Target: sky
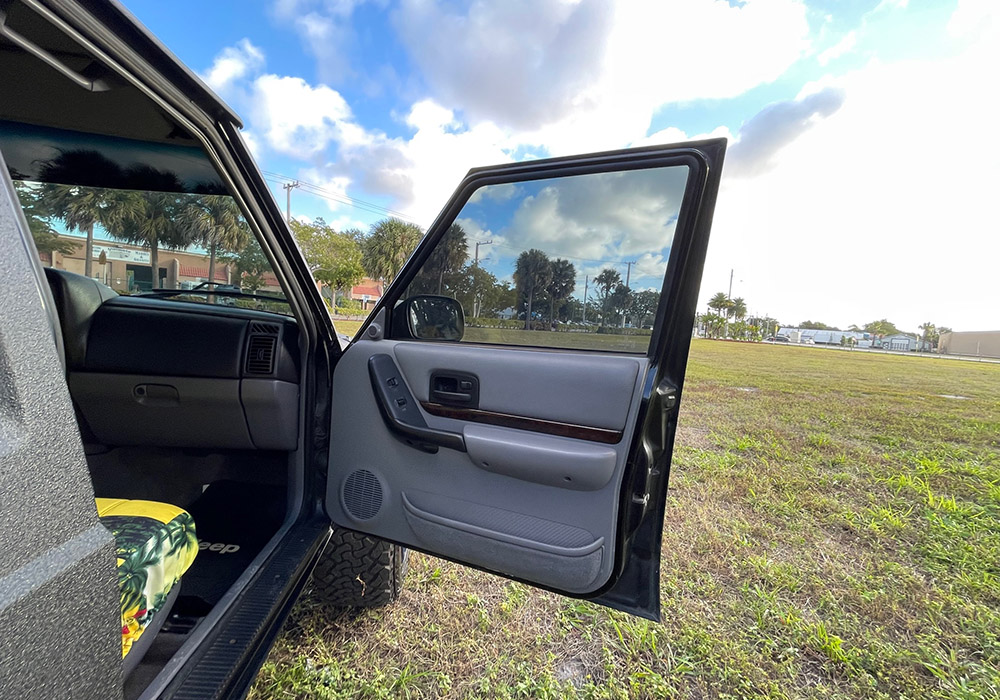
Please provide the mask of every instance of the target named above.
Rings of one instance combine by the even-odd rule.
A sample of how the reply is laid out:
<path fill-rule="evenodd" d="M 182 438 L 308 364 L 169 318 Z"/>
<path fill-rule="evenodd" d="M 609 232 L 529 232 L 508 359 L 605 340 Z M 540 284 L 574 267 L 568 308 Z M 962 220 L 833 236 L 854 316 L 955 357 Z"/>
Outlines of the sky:
<path fill-rule="evenodd" d="M 502 0 L 198 0 L 123 0 L 126 6 L 242 116 L 245 137 L 281 205 L 286 201 L 282 183 L 295 178 L 304 185 L 292 193 L 292 215 L 363 228 L 392 212 L 427 227 L 470 167 L 723 135 L 730 140 L 698 308 L 720 290 L 745 299 L 752 314 L 768 314 L 789 325 L 809 319 L 841 327 L 886 318 L 908 331 L 927 321 L 959 330 L 999 329 L 1000 227 L 994 214 L 1000 180 L 1000 79 L 1000 4 L 992 0 Z"/>
<path fill-rule="evenodd" d="M 476 190 L 458 214 L 456 221 L 465 232 L 467 241 L 488 242 L 489 248 L 482 248 L 478 264 L 501 280 L 512 282 L 518 256 L 524 250 L 540 249 L 552 259 L 567 259 L 574 265 L 578 298 L 597 299 L 594 280 L 606 268 L 619 269 L 621 260 L 633 263 L 619 275 L 635 291 L 661 289 L 689 172 L 687 165 L 675 166 L 540 179 L 528 182 L 487 185 Z"/>

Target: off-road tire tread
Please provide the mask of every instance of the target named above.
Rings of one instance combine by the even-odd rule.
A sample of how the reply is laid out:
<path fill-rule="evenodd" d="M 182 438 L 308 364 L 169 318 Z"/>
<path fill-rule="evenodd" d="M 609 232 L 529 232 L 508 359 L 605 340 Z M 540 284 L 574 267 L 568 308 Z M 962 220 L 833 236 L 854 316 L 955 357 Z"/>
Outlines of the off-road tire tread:
<path fill-rule="evenodd" d="M 334 528 L 331 538 L 312 573 L 312 592 L 327 605 L 339 608 L 371 608 L 385 606 L 395 601 L 400 594 L 408 563 L 408 552 L 402 547 L 377 538 L 343 529 Z"/>

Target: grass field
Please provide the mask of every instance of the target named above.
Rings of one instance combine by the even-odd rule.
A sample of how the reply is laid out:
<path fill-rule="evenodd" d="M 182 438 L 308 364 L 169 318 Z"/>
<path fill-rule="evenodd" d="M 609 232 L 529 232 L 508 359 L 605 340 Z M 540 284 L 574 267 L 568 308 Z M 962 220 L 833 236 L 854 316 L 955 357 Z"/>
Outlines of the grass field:
<path fill-rule="evenodd" d="M 495 329 L 466 327 L 464 339 L 471 342 L 479 342 L 546 347 L 582 348 L 612 351 L 645 353 L 649 343 L 649 336 L 632 336 L 590 333 L 530 331 L 511 329 Z M 345 321 L 337 320 L 335 324 L 337 331 L 353 337 L 361 325 L 362 321 Z"/>
<path fill-rule="evenodd" d="M 402 599 L 388 610 L 332 617 L 306 594 L 294 611 L 250 695 L 254 698 L 661 698 L 1000 698 L 1000 365 L 787 347 L 694 341 L 671 478 L 661 575 L 663 623 L 657 624 L 546 593 L 422 555 L 413 555 Z"/>

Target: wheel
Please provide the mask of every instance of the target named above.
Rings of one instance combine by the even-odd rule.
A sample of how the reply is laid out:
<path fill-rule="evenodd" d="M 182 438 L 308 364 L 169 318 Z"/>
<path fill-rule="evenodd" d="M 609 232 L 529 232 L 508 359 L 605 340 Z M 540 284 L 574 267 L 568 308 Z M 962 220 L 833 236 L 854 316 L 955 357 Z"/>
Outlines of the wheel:
<path fill-rule="evenodd" d="M 333 533 L 312 574 L 312 591 L 321 601 L 330 606 L 363 608 L 380 607 L 390 604 L 398 598 L 408 565 L 408 549 L 377 538 L 347 530 L 334 528 Z"/>

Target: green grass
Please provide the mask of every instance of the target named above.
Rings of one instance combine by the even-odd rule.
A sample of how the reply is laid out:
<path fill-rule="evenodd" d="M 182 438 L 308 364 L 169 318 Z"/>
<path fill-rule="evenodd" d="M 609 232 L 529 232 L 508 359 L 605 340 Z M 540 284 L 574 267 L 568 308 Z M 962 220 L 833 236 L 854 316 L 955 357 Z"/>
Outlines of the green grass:
<path fill-rule="evenodd" d="M 510 329 L 494 329 L 466 327 L 464 340 L 468 342 L 546 347 L 579 348 L 624 352 L 645 353 L 649 343 L 649 336 L 631 336 L 590 333 L 539 331 L 530 331 Z M 338 332 L 353 336 L 361 327 L 362 321 L 353 321 L 337 320 L 335 326 Z"/>
<path fill-rule="evenodd" d="M 250 695 L 254 698 L 661 698 L 1000 698 L 1000 365 L 771 346 L 694 341 L 670 483 L 661 568 L 661 625 L 534 589 L 422 555 L 414 555 L 402 599 L 390 609 L 352 616 L 328 614 L 307 594 L 295 609 Z M 942 398 L 940 394 L 967 396 L 966 400 Z"/>

